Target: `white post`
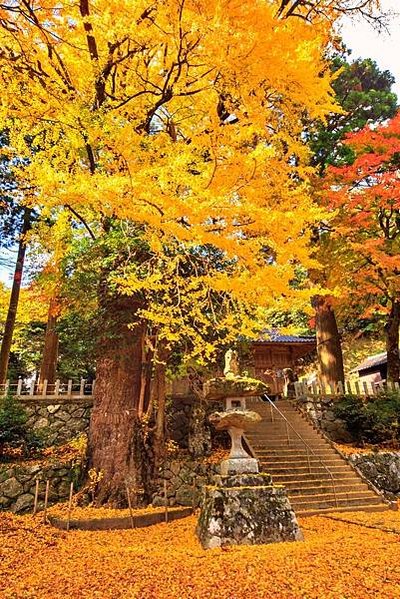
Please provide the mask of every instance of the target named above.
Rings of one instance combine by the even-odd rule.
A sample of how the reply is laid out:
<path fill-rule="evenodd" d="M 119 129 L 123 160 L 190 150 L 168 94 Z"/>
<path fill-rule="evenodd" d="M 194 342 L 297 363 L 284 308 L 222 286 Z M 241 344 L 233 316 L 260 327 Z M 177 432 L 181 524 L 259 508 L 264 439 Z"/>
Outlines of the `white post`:
<path fill-rule="evenodd" d="M 32 383 L 31 381 L 29 393 L 32 397 L 34 395 L 35 387 L 35 380 L 32 380 Z"/>
<path fill-rule="evenodd" d="M 22 379 L 21 376 L 18 380 L 17 389 L 17 393 L 16 391 L 17 396 L 20 396 L 22 391 Z"/>
<path fill-rule="evenodd" d="M 68 396 L 71 396 L 72 394 L 72 381 L 70 378 L 68 381 L 68 388 L 67 392 Z"/>
<path fill-rule="evenodd" d="M 42 395 L 45 396 L 46 396 L 47 392 L 48 381 L 46 378 L 43 383 L 42 391 Z"/>
<path fill-rule="evenodd" d="M 80 396 L 83 396 L 84 394 L 85 379 L 82 378 L 80 382 Z"/>
<path fill-rule="evenodd" d="M 10 385 L 10 381 L 8 378 L 5 383 L 4 390 L 4 395 L 7 396 L 9 391 Z"/>
<path fill-rule="evenodd" d="M 58 378 L 55 382 L 55 390 L 54 392 L 55 396 L 58 396 L 59 394 L 60 381 Z"/>

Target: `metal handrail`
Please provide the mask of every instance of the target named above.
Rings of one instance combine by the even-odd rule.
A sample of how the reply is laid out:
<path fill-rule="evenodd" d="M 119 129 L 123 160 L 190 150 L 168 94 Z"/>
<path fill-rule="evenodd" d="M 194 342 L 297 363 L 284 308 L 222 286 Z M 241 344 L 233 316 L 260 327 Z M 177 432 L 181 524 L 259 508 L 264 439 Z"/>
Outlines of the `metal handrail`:
<path fill-rule="evenodd" d="M 267 399 L 270 405 L 276 410 L 286 423 L 286 427 L 288 427 L 294 432 L 304 445 L 307 449 L 307 453 L 308 467 L 311 475 L 311 467 L 310 462 L 309 453 L 310 451 L 328 473 L 331 479 L 335 503 L 335 507 L 338 507 L 338 503 L 337 498 L 336 489 L 333 476 L 329 468 L 325 465 L 321 459 L 298 432 L 286 417 L 270 398 L 267 394 L 263 394 L 263 398 Z M 288 440 L 289 442 L 289 436 L 287 431 Z M 271 415 L 273 413 L 271 410 Z"/>

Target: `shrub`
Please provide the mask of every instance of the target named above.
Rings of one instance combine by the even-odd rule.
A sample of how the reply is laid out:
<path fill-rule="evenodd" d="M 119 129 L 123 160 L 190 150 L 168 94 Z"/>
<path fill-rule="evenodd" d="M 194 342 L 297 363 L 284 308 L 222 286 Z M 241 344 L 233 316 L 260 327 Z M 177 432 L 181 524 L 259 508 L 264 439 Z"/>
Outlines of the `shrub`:
<path fill-rule="evenodd" d="M 26 458 L 33 452 L 42 446 L 41 439 L 32 431 L 28 429 L 27 424 L 28 417 L 26 411 L 19 400 L 9 394 L 0 398 L 0 458 L 5 456 L 8 449 L 19 449 Z"/>
<path fill-rule="evenodd" d="M 335 415 L 346 423 L 348 429 L 357 443 L 383 444 L 387 443 L 398 444 L 400 440 L 400 394 L 397 392 L 387 391 L 381 393 L 375 397 L 367 399 L 354 396 L 348 396 L 337 402 L 334 408 Z"/>

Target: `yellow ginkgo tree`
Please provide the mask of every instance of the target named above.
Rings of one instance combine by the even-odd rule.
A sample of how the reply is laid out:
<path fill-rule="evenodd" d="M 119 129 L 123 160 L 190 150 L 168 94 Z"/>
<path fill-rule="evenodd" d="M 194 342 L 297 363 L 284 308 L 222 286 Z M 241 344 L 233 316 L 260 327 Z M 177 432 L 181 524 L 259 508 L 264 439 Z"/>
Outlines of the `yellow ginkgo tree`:
<path fill-rule="evenodd" d="M 51 2 L 47 0 L 11 0 L 0 7 L 1 80 L 0 117 L 10 136 L 10 151 L 25 158 L 20 169 L 28 203 L 40 205 L 42 214 L 56 214 L 60 207 L 69 211 L 88 247 L 86 268 L 96 268 L 100 329 L 95 400 L 90 429 L 89 457 L 91 467 L 101 472 L 98 501 L 121 499 L 127 477 L 143 485 L 143 459 L 138 411 L 141 402 L 146 328 L 155 326 L 161 348 L 191 335 L 191 347 L 204 345 L 203 326 L 241 331 L 255 327 L 250 317 L 260 309 L 304 304 L 316 290 L 293 284 L 300 269 L 315 267 L 309 255 L 310 230 L 322 214 L 312 200 L 309 185 L 311 171 L 302 132 L 305 120 L 319 120 L 332 109 L 330 74 L 324 59 L 334 13 L 332 2 L 319 2 L 313 14 L 285 14 L 290 3 L 303 12 L 307 5 L 269 0 L 84 0 Z M 216 315 L 213 301 L 216 297 L 224 306 Z M 237 309 L 244 318 L 234 318 Z"/>

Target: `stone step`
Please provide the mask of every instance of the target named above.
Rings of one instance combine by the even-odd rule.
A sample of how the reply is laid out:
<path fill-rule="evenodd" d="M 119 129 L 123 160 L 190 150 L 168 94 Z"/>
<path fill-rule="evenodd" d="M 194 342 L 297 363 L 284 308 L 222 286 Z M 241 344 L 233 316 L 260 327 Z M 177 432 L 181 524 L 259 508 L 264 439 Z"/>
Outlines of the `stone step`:
<path fill-rule="evenodd" d="M 274 484 L 280 484 L 284 485 L 289 482 L 295 482 L 301 485 L 304 481 L 327 480 L 332 480 L 328 472 L 323 468 L 321 472 L 293 473 L 294 472 L 286 473 L 275 473 L 272 475 Z M 359 481 L 361 480 L 352 469 L 344 470 L 332 473 L 334 480 L 350 479 L 354 481 Z M 263 470 L 266 473 L 270 473 L 269 469 Z"/>
<path fill-rule="evenodd" d="M 261 459 L 264 457 L 268 457 L 275 458 L 279 456 L 285 458 L 301 456 L 306 456 L 309 451 L 304 445 L 303 447 L 298 449 L 294 449 L 289 447 L 276 448 L 270 449 L 261 449 L 257 451 L 257 458 Z M 338 455 L 333 448 L 329 446 L 326 448 L 322 448 L 314 452 L 316 456 Z"/>
<path fill-rule="evenodd" d="M 351 512 L 377 512 L 388 511 L 388 506 L 384 503 L 379 504 L 366 504 L 358 506 L 331 507 L 319 509 L 313 508 L 304 508 L 296 510 L 296 516 L 301 517 L 299 518 L 318 515 L 322 516 L 325 514 L 331 514 Z"/>
<path fill-rule="evenodd" d="M 289 497 L 289 500 L 296 513 L 299 511 L 310 509 L 316 509 L 335 508 L 355 506 L 359 507 L 365 505 L 378 505 L 382 503 L 382 499 L 371 492 L 361 496 L 348 497 L 337 494 L 337 498 L 332 494 L 327 494 L 319 496 L 303 496 L 302 501 L 297 497 Z"/>
<path fill-rule="evenodd" d="M 271 439 L 277 438 L 280 439 L 298 439 L 300 434 L 301 437 L 308 437 L 312 439 L 323 439 L 323 436 L 316 431 L 311 430 L 307 429 L 300 430 L 299 427 L 295 427 L 297 434 L 292 430 L 288 430 L 288 435 L 286 430 L 276 430 L 276 429 L 269 431 L 265 428 L 257 430 L 252 429 L 248 432 L 248 436 L 258 437 L 262 436 Z"/>
<path fill-rule="evenodd" d="M 282 468 L 290 470 L 296 470 L 299 468 L 306 468 L 310 465 L 312 468 L 316 466 L 326 466 L 328 469 L 332 466 L 340 466 L 345 467 L 346 463 L 340 457 L 324 458 L 323 460 L 316 458 L 310 457 L 309 460 L 303 458 L 293 461 L 286 460 L 282 459 L 278 461 L 273 459 L 264 459 L 260 460 L 260 465 L 261 463 L 264 470 L 270 468 L 275 469 Z"/>
<path fill-rule="evenodd" d="M 284 485 L 288 493 L 289 497 L 293 497 L 301 495 L 313 495 L 328 494 L 333 492 L 333 486 L 331 481 L 324 481 L 322 485 L 317 485 L 307 486 L 304 483 L 300 485 L 294 486 Z M 339 483 L 334 480 L 334 488 L 337 493 L 349 493 L 347 492 L 358 493 L 370 490 L 366 483 L 354 483 L 350 482 L 347 484 Z"/>
<path fill-rule="evenodd" d="M 280 466 L 276 466 L 268 465 L 266 468 L 262 467 L 262 469 L 269 473 L 273 478 L 277 474 L 305 474 L 309 473 L 313 474 L 317 474 L 329 471 L 333 476 L 338 473 L 343 473 L 349 471 L 345 464 L 341 464 L 329 466 L 325 468 L 321 465 L 311 465 L 311 472 L 308 466 L 291 466 L 287 467 L 286 465 Z"/>
<path fill-rule="evenodd" d="M 253 439 L 249 436 L 248 438 L 250 443 L 255 450 L 260 449 L 265 449 L 263 450 L 278 448 L 290 448 L 295 450 L 304 448 L 308 445 L 310 447 L 314 450 L 319 449 L 330 448 L 331 446 L 327 443 L 323 441 L 315 441 L 311 443 L 305 439 L 306 444 L 300 441 L 296 442 L 291 442 L 289 445 L 283 441 L 270 441 L 267 439 L 263 440 L 259 439 Z"/>
<path fill-rule="evenodd" d="M 273 464 L 279 462 L 293 463 L 293 464 L 304 461 L 308 461 L 308 455 L 310 461 L 340 460 L 343 464 L 344 460 L 334 452 L 329 452 L 321 454 L 309 452 L 296 453 L 292 455 L 286 455 L 282 454 L 271 455 L 267 452 L 262 454 L 257 451 L 257 459 L 264 464 Z"/>
<path fill-rule="evenodd" d="M 373 492 L 347 461 L 338 454 L 317 428 L 312 425 L 300 411 L 288 400 L 279 400 L 276 404 L 283 416 L 267 403 L 247 402 L 248 407 L 259 413 L 263 420 L 255 425 L 246 435 L 251 446 L 260 462 L 261 470 L 272 475 L 274 484 L 285 486 L 292 505 L 298 515 L 307 515 L 339 511 L 374 510 L 386 510 L 387 506 L 381 497 Z"/>

